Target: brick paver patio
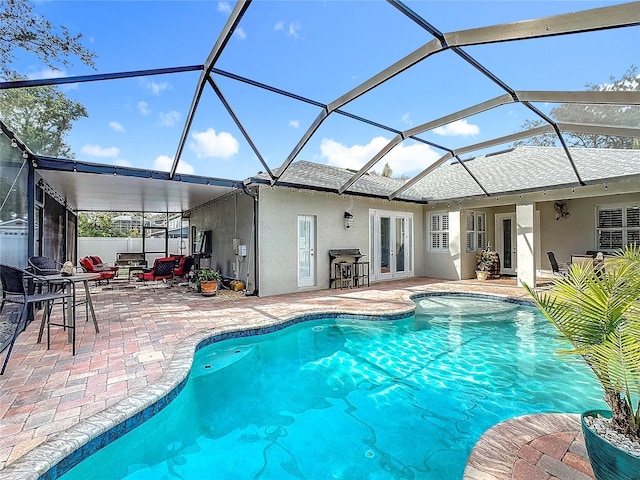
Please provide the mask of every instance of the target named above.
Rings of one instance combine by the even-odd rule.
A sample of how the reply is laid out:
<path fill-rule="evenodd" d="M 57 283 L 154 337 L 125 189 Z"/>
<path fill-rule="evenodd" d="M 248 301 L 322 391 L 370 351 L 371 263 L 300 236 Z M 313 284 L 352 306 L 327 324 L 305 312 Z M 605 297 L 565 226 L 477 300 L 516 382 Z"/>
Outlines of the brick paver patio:
<path fill-rule="evenodd" d="M 161 380 L 181 342 L 200 331 L 206 330 L 214 333 L 273 325 L 302 314 L 323 311 L 366 314 L 389 314 L 412 310 L 411 294 L 429 291 L 456 291 L 525 298 L 527 294 L 511 280 L 450 282 L 423 278 L 373 284 L 368 288 L 344 290 L 324 290 L 262 298 L 226 293 L 213 297 L 203 297 L 185 287 L 161 285 L 153 289 L 122 280 L 116 281 L 113 289 L 98 286 L 90 288 L 101 332 L 96 333 L 91 322 L 85 322 L 83 309 L 78 315 L 77 355 L 72 357 L 66 334 L 60 327 L 52 327 L 52 346 L 46 351 L 46 343 L 37 344 L 38 322 L 32 322 L 18 338 L 6 372 L 0 380 L 0 478 L 37 478 L 34 472 L 24 473 L 41 446 L 47 445 L 59 434 Z M 577 480 L 593 478 L 575 416 L 563 416 L 561 421 L 544 421 L 545 415 L 534 415 L 502 427 L 497 433 L 492 429 L 484 436 L 519 437 L 509 452 L 485 449 L 480 441 L 471 456 L 464 478 L 471 480 L 524 480 L 543 479 Z M 558 431 L 559 425 L 566 425 L 566 431 Z M 521 433 L 534 426 L 528 436 Z"/>

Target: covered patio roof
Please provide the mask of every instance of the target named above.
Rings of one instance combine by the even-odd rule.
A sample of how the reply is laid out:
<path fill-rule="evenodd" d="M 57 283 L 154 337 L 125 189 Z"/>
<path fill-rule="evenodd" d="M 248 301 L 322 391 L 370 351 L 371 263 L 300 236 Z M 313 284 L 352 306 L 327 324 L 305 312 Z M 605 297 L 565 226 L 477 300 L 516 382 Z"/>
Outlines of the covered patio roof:
<path fill-rule="evenodd" d="M 70 162 L 51 158 L 38 157 L 35 161 L 42 176 L 58 193 L 64 196 L 68 204 L 77 211 L 136 211 L 178 213 L 186 211 L 242 187 L 241 181 L 202 177 L 193 175 L 179 174 L 170 177 L 168 173 L 134 168 L 94 164 L 74 161 Z"/>
<path fill-rule="evenodd" d="M 504 191 L 486 169 L 502 172 L 502 153 L 516 142 L 543 135 L 554 149 L 553 158 L 543 165 L 537 158 L 518 157 L 519 168 L 508 172 L 508 191 L 514 192 L 574 185 L 579 186 L 605 182 L 618 175 L 609 160 L 584 153 L 566 138 L 573 133 L 604 139 L 602 146 L 610 146 L 607 140 L 621 138 L 630 140 L 614 156 L 623 161 L 625 178 L 640 178 L 640 164 L 634 155 L 625 162 L 624 148 L 635 154 L 640 144 L 640 95 L 639 91 L 611 91 L 605 87 L 586 90 L 548 89 L 548 77 L 557 76 L 542 64 L 527 64 L 525 49 L 520 58 L 506 57 L 497 65 L 494 50 L 505 44 L 530 45 L 543 39 L 560 51 L 565 48 L 560 39 L 571 37 L 580 50 L 580 39 L 602 34 L 603 42 L 619 32 L 623 42 L 640 39 L 640 2 L 612 4 L 604 7 L 444 32 L 425 4 L 388 0 L 389 28 L 403 28 L 396 35 L 407 34 L 408 53 L 395 55 L 396 59 L 362 81 L 345 81 L 339 68 L 322 71 L 325 81 L 344 89 L 330 101 L 320 99 L 327 91 L 310 96 L 263 81 L 273 67 L 304 83 L 294 66 L 278 61 L 279 51 L 268 61 L 254 61 L 257 53 L 229 45 L 233 36 L 269 6 L 240 0 L 230 12 L 210 52 L 201 64 L 0 83 L 0 89 L 28 88 L 47 85 L 80 85 L 172 76 L 193 72 L 198 75 L 180 135 L 175 137 L 175 153 L 166 171 L 51 158 L 44 152 L 34 152 L 20 142 L 20 146 L 46 180 L 78 210 L 106 210 L 185 211 L 242 186 L 242 180 L 226 180 L 212 176 L 179 174 L 182 164 L 195 163 L 186 147 L 197 123 L 199 131 L 220 119 L 207 113 L 214 100 L 245 148 L 243 161 L 256 165 L 251 175 L 238 167 L 239 179 L 254 177 L 273 186 L 286 184 L 287 172 L 296 161 L 323 157 L 318 153 L 329 124 L 356 131 L 367 129 L 363 137 L 377 135 L 384 139 L 345 177 L 343 168 L 320 188 L 340 194 L 360 194 L 367 189 L 365 175 L 388 161 L 401 146 L 428 146 L 403 162 L 414 165 L 395 188 L 377 190 L 370 195 L 425 203 L 473 196 L 488 197 Z M 293 144 L 291 132 L 282 132 L 273 151 L 264 138 L 267 123 L 252 118 L 246 105 L 240 103 L 236 88 L 255 96 L 254 114 L 262 94 L 283 101 L 282 105 L 304 105 L 309 124 Z M 425 92 L 404 90 L 402 79 L 410 75 L 468 80 L 467 89 L 478 91 L 475 103 L 460 105 L 461 91 Z M 387 115 L 380 102 L 392 97 L 401 109 L 417 103 L 416 124 Z M 482 134 L 469 138 L 443 135 L 442 130 L 455 125 L 475 125 Z M 527 68 L 530 74 L 525 85 L 512 79 L 513 69 Z M 448 100 L 448 111 L 432 108 L 429 101 L 444 95 Z M 452 62 L 458 70 L 444 72 L 437 67 L 440 57 Z M 317 179 L 297 178 L 296 186 L 318 188 Z M 198 172 L 222 171 L 222 163 L 202 165 Z M 310 62 L 327 63 L 336 52 L 326 51 L 327 58 L 309 58 Z M 628 65 L 640 63 L 637 47 L 628 60 Z M 465 11 L 456 9 L 451 17 L 464 17 Z M 155 138 L 140 138 L 138 143 L 155 142 Z M 547 169 L 539 175 L 530 175 L 539 168 Z M 263 66 L 247 68 L 248 61 Z M 526 117 L 531 128 L 521 128 Z M 482 171 L 474 171 L 473 166 L 481 164 Z M 239 73 L 249 70 L 255 77 Z M 237 71 L 222 67 L 236 65 Z M 404 164 L 395 163 L 399 172 Z"/>

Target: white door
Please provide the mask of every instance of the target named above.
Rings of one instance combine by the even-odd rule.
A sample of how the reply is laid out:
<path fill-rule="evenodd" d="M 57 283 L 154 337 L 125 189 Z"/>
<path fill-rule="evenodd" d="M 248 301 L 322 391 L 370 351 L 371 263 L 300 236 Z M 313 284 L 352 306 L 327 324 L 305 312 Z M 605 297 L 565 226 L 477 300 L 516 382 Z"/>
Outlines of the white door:
<path fill-rule="evenodd" d="M 387 279 L 405 277 L 413 274 L 413 217 L 411 213 L 399 212 L 391 212 L 372 210 L 370 214 L 370 228 L 372 257 L 370 260 L 373 278 L 380 280 Z"/>
<path fill-rule="evenodd" d="M 505 214 L 496 214 L 495 219 L 495 228 L 496 250 L 499 254 L 501 263 L 501 274 L 515 275 L 517 271 L 517 252 L 516 248 L 517 242 L 517 233 L 515 217 L 515 213 L 509 213 Z"/>
<path fill-rule="evenodd" d="M 298 218 L 298 287 L 305 287 L 316 285 L 315 276 L 315 218 L 312 216 L 299 215 Z"/>

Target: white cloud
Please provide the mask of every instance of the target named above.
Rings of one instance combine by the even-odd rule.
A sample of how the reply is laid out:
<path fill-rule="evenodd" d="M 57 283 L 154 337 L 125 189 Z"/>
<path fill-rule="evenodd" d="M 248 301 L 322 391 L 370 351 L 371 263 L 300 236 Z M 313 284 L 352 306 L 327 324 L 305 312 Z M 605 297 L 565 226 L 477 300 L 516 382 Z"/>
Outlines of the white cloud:
<path fill-rule="evenodd" d="M 161 155 L 156 158 L 153 163 L 153 169 L 166 172 L 170 171 L 173 164 L 173 159 L 165 155 Z M 194 170 L 193 166 L 182 160 L 178 164 L 176 171 L 178 173 L 189 174 L 193 174 Z"/>
<path fill-rule="evenodd" d="M 119 158 L 114 161 L 114 165 L 118 166 L 127 167 L 132 167 L 132 164 L 128 161 L 124 159 L 120 158 Z"/>
<path fill-rule="evenodd" d="M 36 72 L 27 73 L 27 77 L 30 79 L 47 79 L 58 78 L 67 76 L 65 71 L 52 68 L 44 68 Z"/>
<path fill-rule="evenodd" d="M 229 132 L 220 132 L 218 135 L 214 129 L 210 128 L 203 132 L 194 132 L 191 136 L 193 141 L 189 145 L 190 149 L 195 152 L 198 158 L 209 158 L 213 157 L 226 159 L 237 153 L 239 149 L 239 143 Z"/>
<path fill-rule="evenodd" d="M 322 158 L 326 159 L 329 165 L 358 170 L 388 144 L 389 140 L 383 137 L 375 137 L 368 144 L 347 146 L 331 139 L 323 139 L 320 146 Z M 373 170 L 381 172 L 384 165 L 388 162 L 394 176 L 399 176 L 407 173 L 425 169 L 441 156 L 424 144 L 418 143 L 406 145 L 402 143 L 397 145 L 374 166 Z"/>
<path fill-rule="evenodd" d="M 27 73 L 27 78 L 31 80 L 45 79 L 62 78 L 69 76 L 65 70 L 60 70 L 53 68 L 44 68 L 40 70 Z M 70 83 L 68 84 L 60 84 L 57 88 L 64 92 L 67 92 L 79 89 L 79 83 Z"/>
<path fill-rule="evenodd" d="M 287 35 L 290 37 L 295 38 L 299 38 L 299 31 L 301 30 L 301 26 L 300 22 L 296 21 L 290 23 Z"/>
<path fill-rule="evenodd" d="M 153 95 L 158 95 L 163 91 L 169 88 L 169 84 L 166 82 L 160 82 L 148 81 L 144 84 L 147 89 L 151 91 Z"/>
<path fill-rule="evenodd" d="M 221 12 L 226 13 L 230 13 L 231 11 L 231 7 L 229 3 L 224 1 L 220 1 L 219 3 L 218 1 L 218 11 Z"/>
<path fill-rule="evenodd" d="M 409 127 L 411 127 L 413 126 L 413 122 L 410 118 L 410 114 L 408 112 L 401 117 L 401 121 L 406 125 Z"/>
<path fill-rule="evenodd" d="M 238 38 L 243 40 L 246 39 L 247 35 L 246 33 L 242 27 L 237 27 L 234 31 L 234 36 L 235 34 Z"/>
<path fill-rule="evenodd" d="M 479 127 L 473 124 L 469 124 L 465 119 L 461 119 L 433 130 L 437 135 L 446 136 L 474 136 L 479 134 Z"/>
<path fill-rule="evenodd" d="M 125 130 L 123 126 L 119 122 L 115 121 L 111 121 L 110 123 L 109 121 L 109 126 L 113 131 L 118 132 L 124 132 Z"/>
<path fill-rule="evenodd" d="M 282 21 L 278 21 L 274 26 L 274 31 L 280 31 L 284 29 L 284 22 Z"/>
<path fill-rule="evenodd" d="M 299 121 L 297 120 L 290 120 L 288 123 L 289 126 L 293 128 L 299 128 Z"/>
<path fill-rule="evenodd" d="M 137 105 L 138 111 L 143 115 L 149 115 L 151 112 L 149 108 L 147 103 L 143 101 L 139 101 Z"/>
<path fill-rule="evenodd" d="M 91 145 L 87 144 L 82 147 L 81 150 L 82 153 L 87 155 L 99 157 L 108 157 L 113 158 L 118 157 L 120 150 L 116 147 L 109 147 L 105 148 L 98 145 Z"/>
<path fill-rule="evenodd" d="M 160 112 L 159 117 L 160 125 L 164 127 L 173 127 L 180 120 L 181 116 L 180 112 L 174 111 L 167 112 Z"/>

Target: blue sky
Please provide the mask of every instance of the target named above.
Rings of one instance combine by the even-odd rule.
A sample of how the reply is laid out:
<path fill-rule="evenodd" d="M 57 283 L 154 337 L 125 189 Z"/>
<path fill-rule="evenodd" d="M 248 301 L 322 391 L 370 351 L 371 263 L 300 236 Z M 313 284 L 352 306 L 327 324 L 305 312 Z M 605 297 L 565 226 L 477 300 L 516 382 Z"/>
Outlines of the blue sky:
<path fill-rule="evenodd" d="M 384 1 L 256 1 L 252 3 L 215 67 L 324 103 L 334 100 L 433 38 Z M 46 0 L 36 2 L 36 11 L 54 23 L 67 26 L 72 33 L 83 32 L 86 46 L 98 54 L 95 71 L 74 60 L 74 65 L 60 72 L 50 72 L 32 58 L 21 54 L 14 67 L 33 78 L 117 72 L 202 64 L 206 59 L 233 7 L 233 2 L 197 1 L 70 1 Z M 77 122 L 67 139 L 79 160 L 168 171 L 173 159 L 200 73 L 193 72 L 141 78 L 85 83 L 63 87 L 68 96 L 86 105 L 90 117 Z M 464 50 L 517 90 L 582 90 L 587 83 L 600 84 L 619 77 L 633 64 L 640 65 L 640 28 L 636 27 L 593 33 L 475 47 Z M 451 52 L 440 52 L 352 102 L 342 109 L 402 131 L 502 94 L 500 89 Z M 215 80 L 271 169 L 279 167 L 319 112 L 318 108 L 215 75 Z M 211 88 L 206 86 L 178 170 L 183 172 L 222 178 L 243 179 L 264 169 Z M 406 1 L 407 5 L 443 33 L 605 6 L 624 2 L 569 1 L 470 1 Z M 297 158 L 358 169 L 393 137 L 393 133 L 332 113 Z M 499 108 L 419 136 L 448 148 L 458 148 L 516 132 L 531 114 L 519 104 Z M 445 153 L 412 140 L 404 140 L 375 168 L 379 170 L 389 161 L 395 175 L 413 175 Z M 547 112 L 552 106 L 538 105 Z"/>

